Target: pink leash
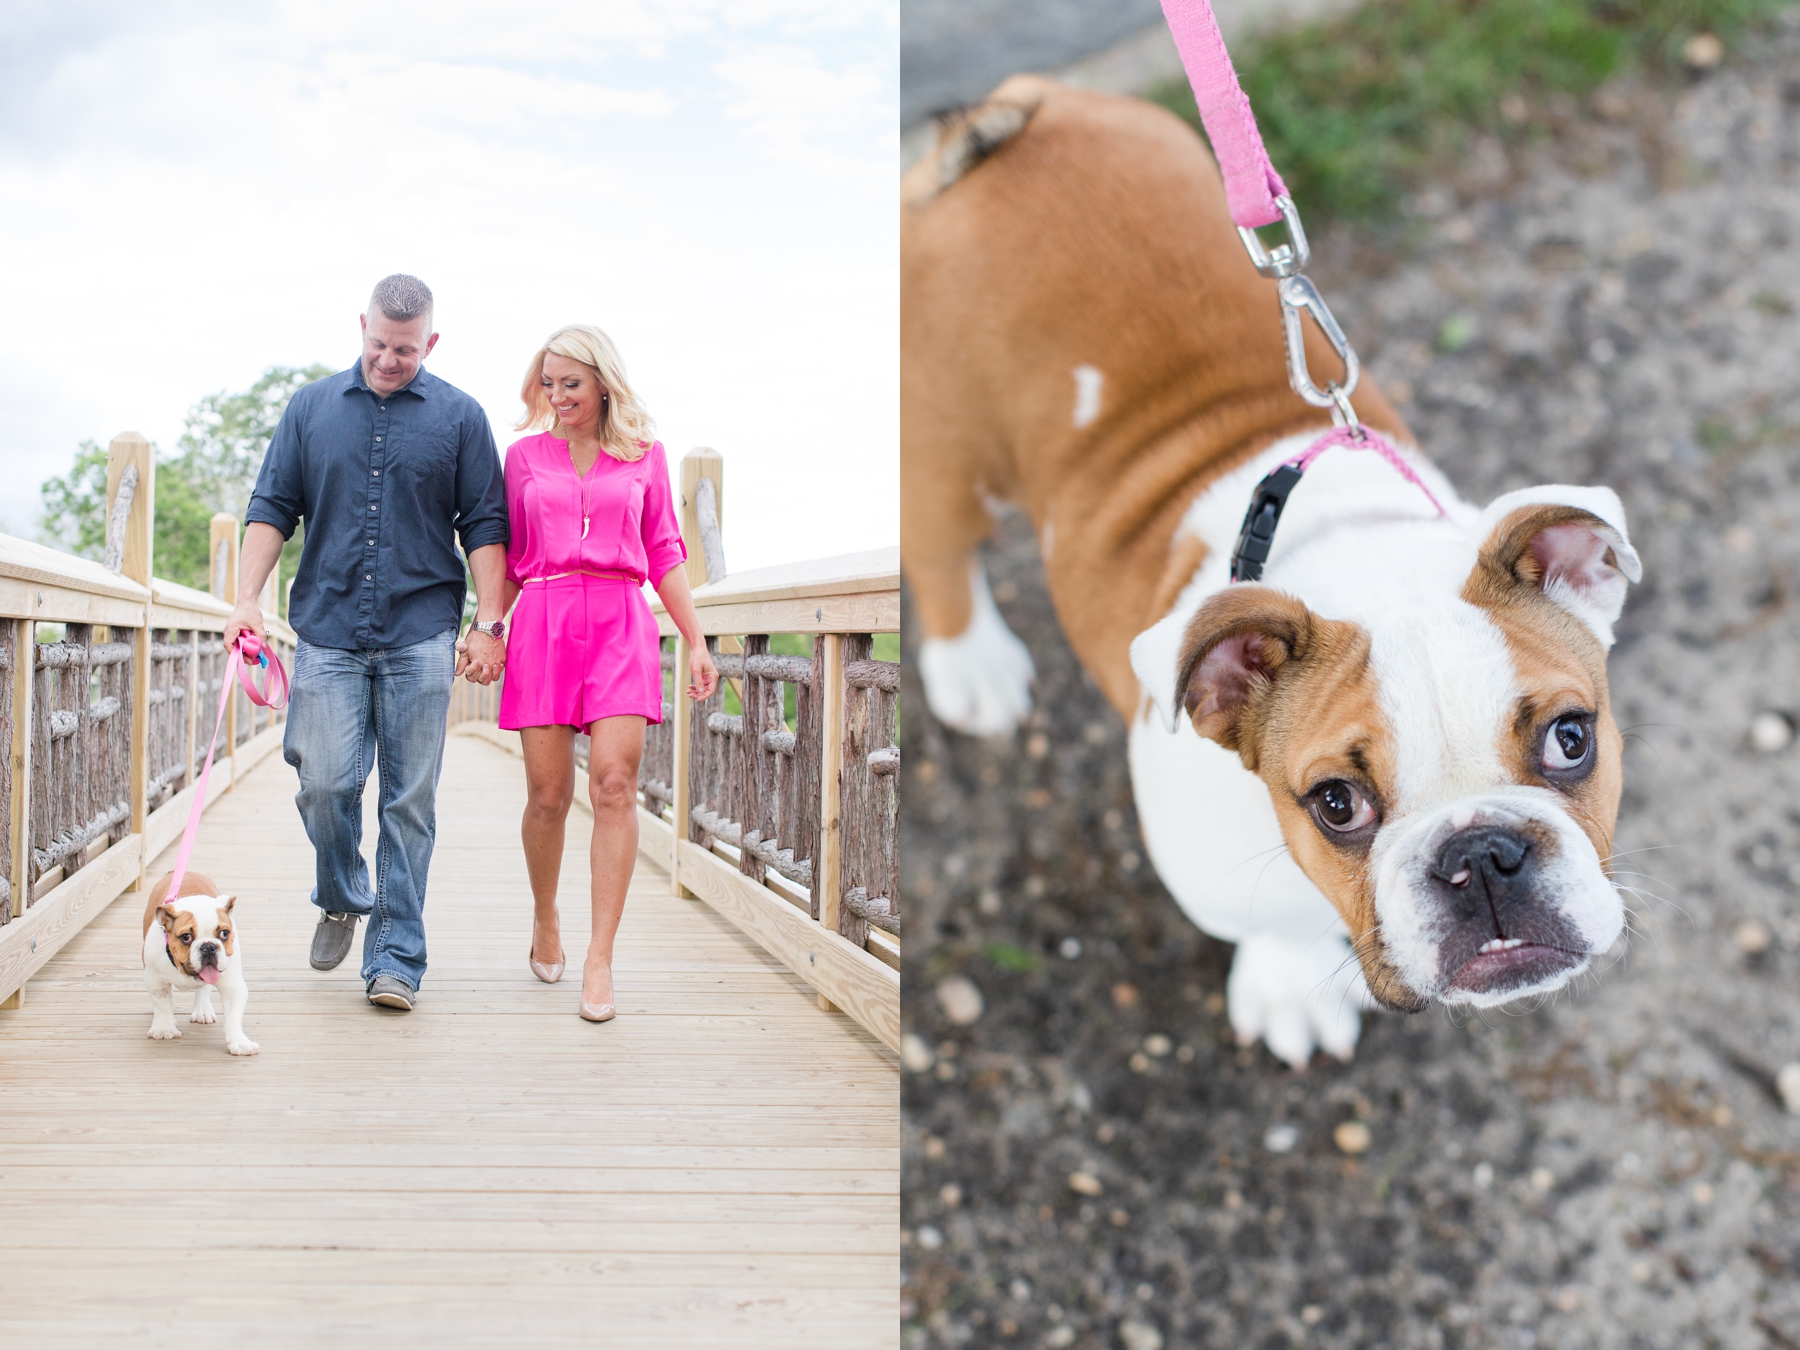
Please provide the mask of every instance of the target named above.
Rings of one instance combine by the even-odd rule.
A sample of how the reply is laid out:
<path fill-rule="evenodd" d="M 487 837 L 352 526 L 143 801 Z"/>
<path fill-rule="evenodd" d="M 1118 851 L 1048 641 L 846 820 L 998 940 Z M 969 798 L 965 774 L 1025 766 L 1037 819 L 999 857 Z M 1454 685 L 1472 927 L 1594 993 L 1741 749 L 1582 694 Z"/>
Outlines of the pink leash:
<path fill-rule="evenodd" d="M 240 633 L 230 649 L 217 717 L 195 797 L 179 848 L 166 899 L 178 898 L 189 864 L 203 810 L 218 737 L 233 690 L 232 685 L 234 674 L 250 700 L 258 706 L 278 710 L 287 706 L 290 690 L 288 676 L 280 660 L 265 648 L 254 633 L 247 630 Z M 246 663 L 252 659 L 265 669 L 264 688 L 259 692 Z M 279 701 L 274 701 L 273 689 L 278 682 L 280 687 Z"/>
<path fill-rule="evenodd" d="M 1195 95 L 1200 116 L 1224 181 L 1229 213 L 1258 272 L 1277 281 L 1291 385 L 1307 404 L 1331 411 L 1335 427 L 1257 485 L 1232 561 L 1232 581 L 1259 579 L 1282 508 L 1301 474 L 1327 449 L 1373 449 L 1407 481 L 1420 489 L 1442 517 L 1449 513 L 1390 441 L 1359 423 L 1349 400 L 1361 375 L 1357 357 L 1314 284 L 1301 273 L 1310 254 L 1297 211 L 1267 153 L 1248 100 L 1237 77 L 1209 0 L 1161 0 L 1164 14 Z M 1301 315 L 1310 314 L 1345 365 L 1343 383 L 1329 382 L 1321 390 L 1309 374 Z M 1254 231 L 1283 221 L 1290 242 L 1272 250 L 1266 249 Z"/>

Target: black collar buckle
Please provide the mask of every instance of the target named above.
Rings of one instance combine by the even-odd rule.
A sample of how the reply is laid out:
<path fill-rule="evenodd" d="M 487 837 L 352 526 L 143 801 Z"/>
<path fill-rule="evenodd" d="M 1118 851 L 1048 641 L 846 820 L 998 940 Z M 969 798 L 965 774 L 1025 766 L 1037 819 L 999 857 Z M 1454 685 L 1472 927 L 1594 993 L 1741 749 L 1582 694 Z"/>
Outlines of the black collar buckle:
<path fill-rule="evenodd" d="M 1271 549 L 1274 533 L 1289 496 L 1302 477 L 1302 470 L 1291 464 L 1284 464 L 1264 478 L 1255 489 L 1232 557 L 1230 574 L 1232 582 L 1251 582 L 1259 580 Z"/>

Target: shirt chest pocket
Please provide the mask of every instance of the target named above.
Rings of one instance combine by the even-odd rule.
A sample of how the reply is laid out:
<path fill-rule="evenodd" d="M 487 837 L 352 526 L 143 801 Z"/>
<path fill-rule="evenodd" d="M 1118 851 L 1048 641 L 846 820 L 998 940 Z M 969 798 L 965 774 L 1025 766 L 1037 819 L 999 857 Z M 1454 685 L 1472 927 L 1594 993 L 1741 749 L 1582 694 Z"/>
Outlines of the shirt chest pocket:
<path fill-rule="evenodd" d="M 387 459 L 397 486 L 403 485 L 423 499 L 453 499 L 458 463 L 458 438 L 455 428 L 406 430 L 395 435 Z"/>

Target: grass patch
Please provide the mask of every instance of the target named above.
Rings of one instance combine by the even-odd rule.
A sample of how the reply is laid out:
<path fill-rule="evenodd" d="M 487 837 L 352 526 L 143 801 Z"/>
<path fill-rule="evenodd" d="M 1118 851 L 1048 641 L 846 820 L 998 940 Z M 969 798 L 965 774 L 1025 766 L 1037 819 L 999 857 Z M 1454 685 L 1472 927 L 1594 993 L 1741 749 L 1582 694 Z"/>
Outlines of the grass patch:
<path fill-rule="evenodd" d="M 1028 974 L 1035 971 L 1041 963 L 1039 956 L 1013 944 L 995 943 L 986 946 L 984 954 L 989 963 L 1003 971 L 1012 974 Z"/>
<path fill-rule="evenodd" d="M 1479 133 L 1514 141 L 1533 134 L 1529 110 L 1551 96 L 1584 96 L 1614 76 L 1637 72 L 1665 78 L 1680 72 L 1688 40 L 1708 32 L 1729 46 L 1791 0 L 1367 0 L 1353 11 L 1249 39 L 1233 55 L 1272 159 L 1309 224 L 1335 218 L 1376 221 L 1394 216 L 1403 197 L 1433 175 L 1451 172 Z M 1150 92 L 1150 97 L 1199 126 L 1192 90 L 1183 79 Z"/>

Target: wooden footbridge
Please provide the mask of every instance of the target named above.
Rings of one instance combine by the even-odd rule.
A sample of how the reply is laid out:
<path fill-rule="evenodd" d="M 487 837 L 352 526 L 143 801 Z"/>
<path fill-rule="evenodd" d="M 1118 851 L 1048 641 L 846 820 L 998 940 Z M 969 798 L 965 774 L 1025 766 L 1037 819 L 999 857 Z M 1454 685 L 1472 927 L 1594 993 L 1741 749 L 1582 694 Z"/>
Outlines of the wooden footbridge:
<path fill-rule="evenodd" d="M 682 463 L 695 580 L 714 554 L 714 580 L 696 595 L 731 688 L 651 734 L 643 774 L 640 854 L 615 959 L 620 1016 L 598 1027 L 575 1017 L 580 980 L 545 987 L 526 970 L 531 908 L 517 838 L 525 786 L 515 738 L 491 724 L 492 692 L 459 685 L 438 800 L 438 836 L 427 907 L 431 971 L 412 1014 L 370 1008 L 352 959 L 330 974 L 309 969 L 312 854 L 291 801 L 297 782 L 278 752 L 282 726 L 238 696 L 219 746 L 195 864 L 236 894 L 258 1057 L 226 1056 L 219 1025 L 190 1025 L 178 994 L 179 1042 L 151 1042 L 139 959 L 143 886 L 169 868 L 224 673 L 219 636 L 235 579 L 236 522 L 216 521 L 213 593 L 150 579 L 153 458 L 141 437 L 113 441 L 108 566 L 0 536 L 0 998 L 0 1344 L 227 1344 L 888 1347 L 898 1312 L 898 909 L 894 875 L 894 670 L 870 654 L 870 635 L 897 629 L 897 560 L 891 551 L 721 578 L 719 459 L 700 451 Z M 577 811 L 563 864 L 565 944 L 576 957 L 586 944 L 586 832 Z M 291 659 L 292 632 L 272 623 L 275 644 Z"/>

